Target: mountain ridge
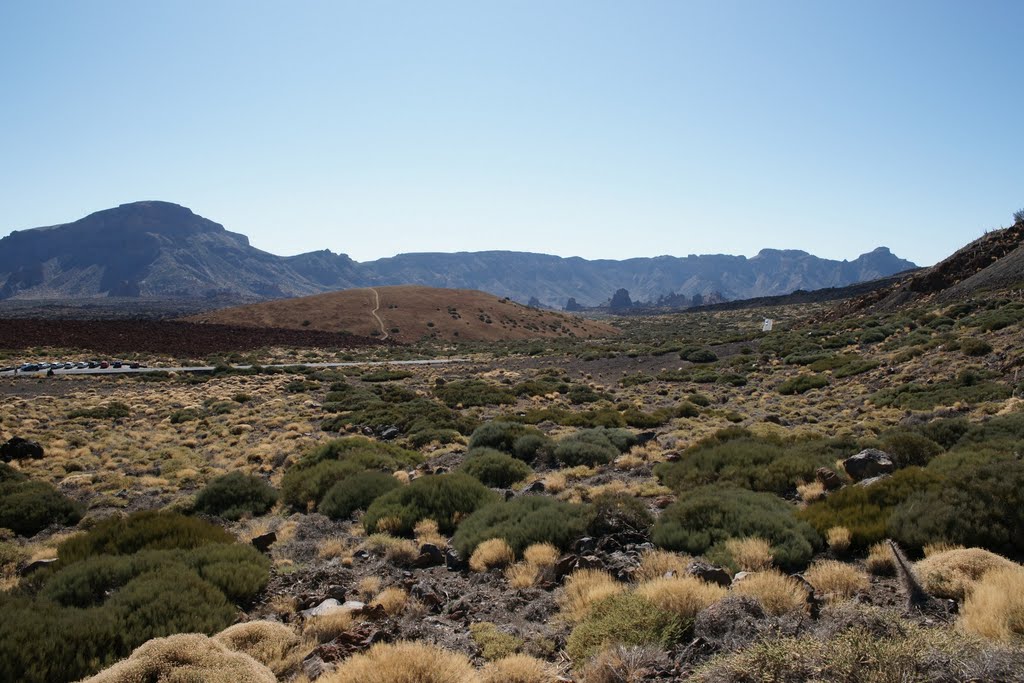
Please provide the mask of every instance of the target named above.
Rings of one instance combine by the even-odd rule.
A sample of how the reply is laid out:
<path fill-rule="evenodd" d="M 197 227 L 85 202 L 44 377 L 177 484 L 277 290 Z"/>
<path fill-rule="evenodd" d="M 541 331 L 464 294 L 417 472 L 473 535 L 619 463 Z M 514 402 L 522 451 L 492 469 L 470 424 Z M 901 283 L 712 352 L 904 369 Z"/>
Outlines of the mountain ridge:
<path fill-rule="evenodd" d="M 722 294 L 727 300 L 784 294 L 794 291 L 842 286 L 889 275 L 916 267 L 882 246 L 849 261 L 824 260 L 801 250 L 762 249 L 753 257 L 720 254 L 592 260 L 521 251 L 437 252 L 406 253 L 362 263 L 326 249 L 282 257 L 254 248 L 247 237 L 174 203 L 153 200 L 125 204 L 93 213 L 72 223 L 15 231 L 0 240 L 0 299 L 100 298 L 105 297 L 232 299 L 243 302 L 302 296 L 357 287 L 414 284 L 435 287 L 474 289 L 522 302 L 533 299 L 550 308 L 563 308 L 571 297 L 584 306 L 602 305 L 618 288 L 628 289 L 634 301 L 652 301 L 664 295 Z"/>

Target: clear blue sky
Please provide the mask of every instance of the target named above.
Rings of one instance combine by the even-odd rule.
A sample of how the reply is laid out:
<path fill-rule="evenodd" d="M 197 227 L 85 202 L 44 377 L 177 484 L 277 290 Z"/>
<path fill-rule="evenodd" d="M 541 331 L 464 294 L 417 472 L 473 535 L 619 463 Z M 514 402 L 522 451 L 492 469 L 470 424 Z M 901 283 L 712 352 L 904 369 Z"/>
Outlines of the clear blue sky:
<path fill-rule="evenodd" d="M 0 232 L 71 221 L 97 210 L 144 198 L 174 201 L 246 235 L 260 248 L 283 255 L 330 247 L 361 261 L 402 252 L 510 249 L 605 258 L 700 253 L 754 254 L 762 247 L 799 248 L 830 258 L 852 258 L 881 244 L 923 265 L 936 261 L 988 229 L 1009 224 L 1012 211 L 1024 206 L 1024 2 L 651 1 L 283 2 L 195 0 L 103 1 L 4 0 L 0 10 Z"/>

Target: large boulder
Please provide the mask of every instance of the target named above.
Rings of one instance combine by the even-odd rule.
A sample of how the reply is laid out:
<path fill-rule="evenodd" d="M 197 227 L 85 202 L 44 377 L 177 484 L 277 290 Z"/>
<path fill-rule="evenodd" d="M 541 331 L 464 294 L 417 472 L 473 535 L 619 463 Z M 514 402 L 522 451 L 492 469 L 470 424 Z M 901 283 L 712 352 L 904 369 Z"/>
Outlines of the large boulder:
<path fill-rule="evenodd" d="M 891 473 L 895 470 L 895 466 L 890 456 L 881 450 L 868 448 L 848 458 L 843 461 L 843 466 L 847 474 L 855 481 L 859 481 Z"/>
<path fill-rule="evenodd" d="M 40 459 L 44 457 L 44 451 L 41 445 L 34 441 L 15 436 L 0 446 L 0 459 L 4 462 L 10 462 L 11 460 Z"/>

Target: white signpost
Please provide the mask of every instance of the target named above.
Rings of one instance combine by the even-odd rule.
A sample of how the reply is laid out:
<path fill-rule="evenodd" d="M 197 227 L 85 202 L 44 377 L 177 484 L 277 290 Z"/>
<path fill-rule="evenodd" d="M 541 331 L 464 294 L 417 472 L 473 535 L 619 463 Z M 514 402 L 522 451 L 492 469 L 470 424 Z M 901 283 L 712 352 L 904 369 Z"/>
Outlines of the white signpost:
<path fill-rule="evenodd" d="M 765 318 L 763 324 L 762 328 L 762 332 L 771 332 L 773 327 L 773 319 Z"/>

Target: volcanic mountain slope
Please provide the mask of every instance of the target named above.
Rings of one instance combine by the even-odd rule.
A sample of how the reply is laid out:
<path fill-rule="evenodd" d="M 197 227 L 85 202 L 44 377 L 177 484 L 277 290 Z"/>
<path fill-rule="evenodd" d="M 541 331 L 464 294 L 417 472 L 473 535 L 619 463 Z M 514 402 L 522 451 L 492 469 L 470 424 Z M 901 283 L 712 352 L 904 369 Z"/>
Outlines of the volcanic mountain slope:
<path fill-rule="evenodd" d="M 945 303 L 957 301 L 977 292 L 1022 287 L 1024 283 L 1024 221 L 1018 219 L 1011 227 L 989 232 L 937 264 L 900 279 L 890 286 L 842 304 L 837 310 L 838 314 L 860 310 L 881 312 L 894 310 L 909 303 L 930 299 Z"/>
<path fill-rule="evenodd" d="M 402 342 L 411 342 L 426 338 L 453 341 L 490 341 L 561 337 L 594 338 L 617 336 L 618 330 L 612 326 L 566 314 L 534 309 L 479 291 L 411 286 L 392 286 L 346 290 L 299 298 L 266 302 L 224 309 L 189 318 L 193 322 L 274 328 L 320 330 L 392 339 Z"/>
<path fill-rule="evenodd" d="M 0 240 L 0 298 L 51 299 L 102 297 L 148 297 L 188 299 L 226 297 L 236 300 L 258 300 L 323 292 L 325 285 L 308 279 L 292 266 L 294 261 L 252 248 L 246 236 L 235 233 L 180 206 L 164 202 L 152 201 L 121 205 L 113 209 L 97 212 L 73 223 L 16 232 Z M 332 280 L 343 280 L 344 258 L 335 256 L 332 260 Z M 299 262 L 302 267 L 315 274 L 315 262 Z"/>
<path fill-rule="evenodd" d="M 730 300 L 841 286 L 886 276 L 915 267 L 883 247 L 850 261 L 824 260 L 802 251 L 764 249 L 755 257 L 717 255 L 598 260 L 504 251 L 444 253 L 411 253 L 364 263 L 324 250 L 283 258 L 252 247 L 246 237 L 172 203 L 149 201 L 122 205 L 64 225 L 15 232 L 0 240 L 0 299 L 30 300 L 129 297 L 245 302 L 311 294 L 355 287 L 408 284 L 481 290 L 524 303 L 535 297 L 544 306 L 560 309 L 573 297 L 581 306 L 601 306 L 617 289 L 626 288 L 634 301 L 654 301 L 664 295 L 707 295 L 717 291 Z"/>
<path fill-rule="evenodd" d="M 837 261 L 818 258 L 804 251 L 764 249 L 753 257 L 718 255 L 663 256 L 622 260 L 590 260 L 520 252 L 496 251 L 446 254 L 434 253 L 404 254 L 360 265 L 372 269 L 377 282 L 384 284 L 411 283 L 438 286 L 475 288 L 524 302 L 535 296 L 545 306 L 561 309 L 570 297 L 583 306 L 601 306 L 620 288 L 627 289 L 634 301 L 651 301 L 672 293 L 686 295 L 720 293 L 728 300 L 786 294 L 798 289 L 813 290 L 828 287 L 838 287 L 886 276 L 914 268 L 915 264 L 897 257 L 883 246 L 852 261 Z"/>

